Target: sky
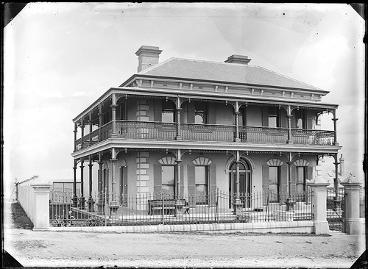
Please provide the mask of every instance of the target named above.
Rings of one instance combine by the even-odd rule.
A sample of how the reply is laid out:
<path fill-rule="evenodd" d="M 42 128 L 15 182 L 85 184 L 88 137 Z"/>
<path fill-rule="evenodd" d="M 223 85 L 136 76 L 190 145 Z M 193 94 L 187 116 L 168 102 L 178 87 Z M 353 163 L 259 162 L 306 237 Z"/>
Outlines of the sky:
<path fill-rule="evenodd" d="M 160 62 L 172 57 L 188 58 L 223 62 L 232 54 L 248 55 L 252 60 L 251 64 L 261 66 L 331 92 L 323 98 L 323 102 L 339 104 L 337 128 L 338 143 L 343 147 L 341 151 L 345 160 L 345 169 L 363 180 L 361 165 L 363 158 L 364 128 L 364 20 L 347 4 L 237 4 L 202 3 L 198 4 L 140 3 L 30 3 L 4 28 L 4 173 L 5 183 L 28 178 L 35 175 L 52 180 L 73 179 L 73 127 L 72 119 L 111 87 L 118 86 L 136 72 L 138 63 L 135 51 L 142 45 L 159 46 L 163 51 L 160 56 Z M 321 128 L 333 130 L 331 117 L 324 117 Z M 333 169 L 332 161 L 326 161 L 326 168 Z"/>

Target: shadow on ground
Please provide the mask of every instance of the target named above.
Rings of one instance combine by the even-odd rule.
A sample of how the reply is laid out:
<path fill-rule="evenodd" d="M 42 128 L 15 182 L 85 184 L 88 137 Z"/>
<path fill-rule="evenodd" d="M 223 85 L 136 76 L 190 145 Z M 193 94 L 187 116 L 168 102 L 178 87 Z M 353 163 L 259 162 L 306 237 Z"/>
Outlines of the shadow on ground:
<path fill-rule="evenodd" d="M 14 228 L 21 229 L 33 229 L 33 224 L 29 218 L 27 216 L 25 212 L 19 203 L 15 202 L 16 203 L 11 203 L 11 220 Z"/>

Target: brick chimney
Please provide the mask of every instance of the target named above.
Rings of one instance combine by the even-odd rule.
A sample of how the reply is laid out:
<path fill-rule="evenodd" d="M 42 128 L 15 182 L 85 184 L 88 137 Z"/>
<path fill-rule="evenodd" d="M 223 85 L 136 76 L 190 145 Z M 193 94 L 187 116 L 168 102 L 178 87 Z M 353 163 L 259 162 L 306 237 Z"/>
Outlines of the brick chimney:
<path fill-rule="evenodd" d="M 226 61 L 225 59 L 225 63 L 231 63 L 242 64 L 247 65 L 251 60 L 251 59 L 247 57 L 249 56 L 237 55 L 231 55 L 231 57 L 230 55 Z"/>
<path fill-rule="evenodd" d="M 159 56 L 162 51 L 158 48 L 160 47 L 152 46 L 146 46 L 144 45 L 139 48 L 135 54 L 138 56 L 138 67 L 137 71 L 139 72 L 153 65 L 158 64 L 159 60 Z"/>

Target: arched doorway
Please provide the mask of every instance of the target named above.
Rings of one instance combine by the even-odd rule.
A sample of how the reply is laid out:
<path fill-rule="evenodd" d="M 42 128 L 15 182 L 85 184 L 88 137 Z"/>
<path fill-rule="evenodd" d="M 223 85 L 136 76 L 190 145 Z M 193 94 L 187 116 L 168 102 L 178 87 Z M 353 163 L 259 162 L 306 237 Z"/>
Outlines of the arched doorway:
<path fill-rule="evenodd" d="M 241 160 L 239 164 L 239 187 L 240 199 L 242 202 L 244 208 L 250 208 L 250 200 L 249 198 L 252 190 L 251 185 L 251 173 L 252 175 L 251 166 L 245 160 Z M 229 172 L 229 208 L 232 208 L 235 201 L 237 191 L 236 176 L 236 162 L 233 162 L 230 167 Z"/>

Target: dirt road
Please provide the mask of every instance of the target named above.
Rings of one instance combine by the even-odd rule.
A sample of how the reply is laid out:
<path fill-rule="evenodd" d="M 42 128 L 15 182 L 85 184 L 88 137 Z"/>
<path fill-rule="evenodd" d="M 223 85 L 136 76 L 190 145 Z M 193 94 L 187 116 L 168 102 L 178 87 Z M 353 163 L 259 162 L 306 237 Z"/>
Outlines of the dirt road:
<path fill-rule="evenodd" d="M 324 267 L 345 268 L 350 267 L 362 252 L 365 244 L 363 236 L 351 236 L 339 233 L 335 233 L 331 236 L 295 235 L 260 235 L 228 234 L 185 233 L 157 234 L 134 234 L 100 233 L 52 232 L 38 232 L 22 229 L 8 229 L 5 234 L 5 249 L 10 253 L 24 266 L 115 266 L 183 267 L 194 266 L 269 267 L 301 267 Z"/>

